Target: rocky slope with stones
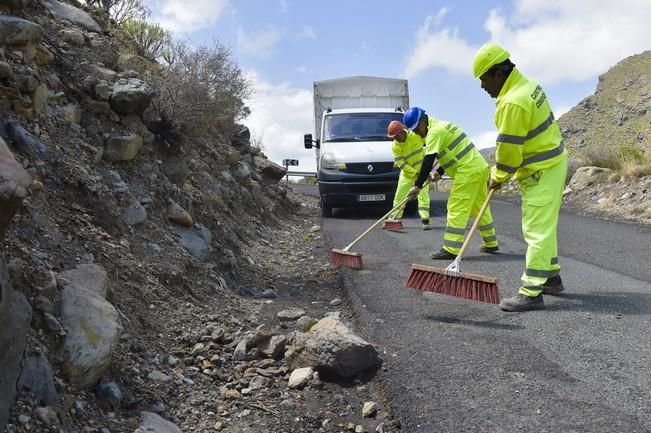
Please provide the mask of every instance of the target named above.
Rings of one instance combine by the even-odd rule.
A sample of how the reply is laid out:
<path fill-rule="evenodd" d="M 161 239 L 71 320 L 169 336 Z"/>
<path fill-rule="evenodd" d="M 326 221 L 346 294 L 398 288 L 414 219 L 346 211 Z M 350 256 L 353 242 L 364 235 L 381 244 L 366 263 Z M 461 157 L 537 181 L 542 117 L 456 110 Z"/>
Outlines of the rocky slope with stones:
<path fill-rule="evenodd" d="M 382 363 L 374 346 L 352 331 L 354 321 L 339 290 L 336 271 L 329 267 L 318 228 L 318 206 L 313 199 L 299 197 L 279 183 L 285 172 L 250 144 L 246 128 L 239 129 L 234 136 L 171 143 L 158 136 L 147 111 L 153 94 L 146 76 L 132 69 L 139 59 L 118 59 L 114 42 L 88 12 L 61 1 L 0 0 L 0 234 L 3 244 L 0 277 L 0 423 L 6 432 L 236 432 L 399 431 L 380 387 L 371 378 Z"/>

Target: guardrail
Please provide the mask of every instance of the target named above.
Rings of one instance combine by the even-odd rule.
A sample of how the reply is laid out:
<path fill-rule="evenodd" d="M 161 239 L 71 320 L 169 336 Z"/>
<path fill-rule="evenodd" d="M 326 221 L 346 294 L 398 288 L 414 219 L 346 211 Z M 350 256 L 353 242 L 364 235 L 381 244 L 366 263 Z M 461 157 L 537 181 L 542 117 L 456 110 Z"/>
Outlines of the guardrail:
<path fill-rule="evenodd" d="M 317 177 L 317 176 L 316 172 L 302 171 L 287 171 L 286 176 L 290 176 L 309 177 Z"/>

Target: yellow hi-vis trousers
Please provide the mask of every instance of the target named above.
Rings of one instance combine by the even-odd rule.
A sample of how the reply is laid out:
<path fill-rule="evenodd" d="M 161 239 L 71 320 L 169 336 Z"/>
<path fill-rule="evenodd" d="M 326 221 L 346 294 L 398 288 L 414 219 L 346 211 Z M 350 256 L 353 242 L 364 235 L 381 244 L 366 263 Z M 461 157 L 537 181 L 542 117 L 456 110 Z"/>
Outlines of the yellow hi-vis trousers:
<path fill-rule="evenodd" d="M 528 178 L 519 181 L 522 197 L 522 229 L 524 238 L 527 244 L 526 259 L 526 268 L 521 278 L 523 284 L 518 291 L 526 296 L 535 296 L 539 295 L 546 280 L 559 274 L 560 268 L 557 251 L 557 226 L 567 171 L 567 159 L 548 169 L 538 171 Z"/>
<path fill-rule="evenodd" d="M 401 170 L 399 177 L 398 184 L 394 199 L 393 206 L 395 207 L 399 202 L 405 198 L 409 190 L 414 184 L 417 178 L 408 176 Z M 421 219 L 430 219 L 430 207 L 429 184 L 422 188 L 418 195 L 418 211 Z M 390 218 L 399 219 L 403 217 L 404 206 L 395 212 Z"/>
<path fill-rule="evenodd" d="M 444 234 L 443 249 L 453 254 L 458 255 L 465 238 L 466 229 L 471 216 L 476 218 L 487 195 L 487 185 L 491 170 L 487 167 L 482 171 L 471 175 L 459 173 L 454 177 L 447 204 L 447 224 Z M 494 247 L 498 246 L 492 215 L 489 206 L 480 220 L 479 230 L 481 234 L 483 246 Z"/>

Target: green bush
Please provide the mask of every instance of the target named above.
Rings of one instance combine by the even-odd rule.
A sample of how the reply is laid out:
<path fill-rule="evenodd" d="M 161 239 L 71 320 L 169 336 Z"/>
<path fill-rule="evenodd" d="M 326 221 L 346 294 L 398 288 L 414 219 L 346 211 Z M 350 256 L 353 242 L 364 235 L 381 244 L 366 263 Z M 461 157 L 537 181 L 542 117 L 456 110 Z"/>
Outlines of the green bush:
<path fill-rule="evenodd" d="M 639 146 L 635 145 L 627 144 L 622 144 L 619 149 L 619 157 L 622 162 L 631 162 L 639 164 L 643 164 L 647 162 L 647 159 L 645 155 L 642 151 Z"/>
<path fill-rule="evenodd" d="M 131 19 L 122 23 L 119 28 L 119 37 L 128 52 L 153 60 L 158 59 L 169 48 L 172 43 L 172 37 L 170 32 L 164 29 L 157 24 L 150 24 L 143 20 L 135 20 Z"/>

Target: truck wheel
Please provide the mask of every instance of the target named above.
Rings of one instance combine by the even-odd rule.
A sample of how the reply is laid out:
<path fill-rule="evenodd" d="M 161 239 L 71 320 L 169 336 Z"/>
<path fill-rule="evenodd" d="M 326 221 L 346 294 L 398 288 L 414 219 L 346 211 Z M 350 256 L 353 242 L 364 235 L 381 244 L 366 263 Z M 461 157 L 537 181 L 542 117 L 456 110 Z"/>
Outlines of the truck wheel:
<path fill-rule="evenodd" d="M 331 218 L 333 215 L 333 210 L 331 206 L 327 205 L 324 201 L 325 200 L 321 200 L 320 203 L 322 213 L 322 217 Z"/>

